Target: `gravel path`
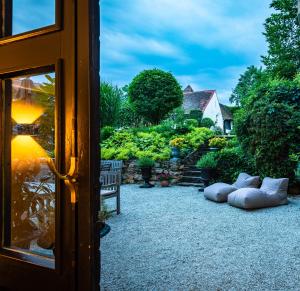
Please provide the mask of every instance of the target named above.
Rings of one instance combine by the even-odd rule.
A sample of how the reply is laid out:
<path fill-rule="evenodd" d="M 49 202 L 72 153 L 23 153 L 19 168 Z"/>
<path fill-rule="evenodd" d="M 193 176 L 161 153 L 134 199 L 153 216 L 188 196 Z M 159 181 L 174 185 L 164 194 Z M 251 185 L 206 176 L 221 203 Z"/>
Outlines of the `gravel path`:
<path fill-rule="evenodd" d="M 165 188 L 140 189 L 137 185 L 126 185 L 121 187 L 121 215 L 110 218 L 108 222 L 113 230 L 101 240 L 102 267 L 101 290 L 201 290 L 205 291 L 214 290 L 283 290 L 300 290 L 300 198 L 291 198 L 288 206 L 252 211 L 245 211 L 231 207 L 226 204 L 218 204 L 205 200 L 202 193 L 198 192 L 196 188 L 175 187 Z"/>

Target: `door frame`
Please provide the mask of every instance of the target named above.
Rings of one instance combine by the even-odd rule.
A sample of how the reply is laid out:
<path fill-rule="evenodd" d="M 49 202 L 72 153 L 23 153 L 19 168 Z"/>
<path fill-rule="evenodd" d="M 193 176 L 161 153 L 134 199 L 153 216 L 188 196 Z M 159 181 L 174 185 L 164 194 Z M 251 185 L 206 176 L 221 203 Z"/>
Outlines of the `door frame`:
<path fill-rule="evenodd" d="M 98 0 L 55 0 L 57 6 L 56 15 L 56 24 L 51 26 L 14 36 L 1 35 L 5 37 L 0 39 L 0 51 L 7 55 L 17 52 L 15 62 L 4 61 L 0 68 L 0 74 L 30 69 L 28 62 L 24 61 L 26 54 L 30 54 L 30 48 L 38 47 L 44 50 L 41 54 L 32 55 L 33 62 L 31 67 L 40 67 L 48 65 L 57 65 L 59 59 L 62 59 L 62 72 L 59 78 L 63 84 L 60 90 L 66 111 L 64 123 L 64 145 L 67 149 L 62 158 L 62 165 L 60 169 L 63 173 L 69 166 L 68 158 L 73 151 L 78 159 L 78 168 L 77 203 L 70 208 L 67 201 L 67 192 L 62 199 L 62 213 L 68 210 L 64 217 L 64 223 L 73 224 L 71 233 L 61 233 L 61 238 L 64 242 L 64 246 L 71 247 L 63 256 L 63 261 L 69 262 L 68 267 L 61 270 L 47 269 L 41 266 L 28 263 L 23 263 L 8 256 L 1 255 L 0 262 L 0 272 L 4 271 L 5 276 L 0 276 L 0 283 L 14 290 L 18 288 L 26 288 L 26 274 L 31 272 L 42 275 L 35 280 L 42 283 L 45 279 L 43 289 L 48 291 L 47 281 L 50 277 L 54 279 L 58 276 L 64 276 L 64 286 L 68 286 L 68 290 L 99 290 L 100 272 L 100 244 L 99 227 L 97 223 L 100 204 L 99 200 L 100 152 L 99 145 L 100 137 L 99 85 L 99 55 L 100 51 L 99 36 L 100 25 Z M 6 19 L 11 19 L 12 15 L 11 4 L 13 0 L 0 0 L 0 12 L 4 9 L 7 17 L 0 13 L 0 30 L 11 33 L 11 23 Z M 57 290 L 67 290 L 58 282 L 52 282 Z M 50 48 L 46 45 L 50 43 L 60 42 L 60 46 Z M 5 271 L 5 262 L 10 264 L 14 268 Z M 48 54 L 47 59 L 42 59 L 44 54 Z M 25 280 L 20 280 L 21 273 Z"/>

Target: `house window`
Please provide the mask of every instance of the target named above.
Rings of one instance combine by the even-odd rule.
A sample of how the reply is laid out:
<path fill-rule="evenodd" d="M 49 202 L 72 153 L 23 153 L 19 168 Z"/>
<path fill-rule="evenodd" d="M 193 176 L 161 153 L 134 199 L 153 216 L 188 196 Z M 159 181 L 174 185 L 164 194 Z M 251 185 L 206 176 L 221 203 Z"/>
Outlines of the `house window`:
<path fill-rule="evenodd" d="M 227 131 L 231 131 L 232 129 L 232 124 L 231 120 L 224 120 L 224 127 L 225 133 Z"/>

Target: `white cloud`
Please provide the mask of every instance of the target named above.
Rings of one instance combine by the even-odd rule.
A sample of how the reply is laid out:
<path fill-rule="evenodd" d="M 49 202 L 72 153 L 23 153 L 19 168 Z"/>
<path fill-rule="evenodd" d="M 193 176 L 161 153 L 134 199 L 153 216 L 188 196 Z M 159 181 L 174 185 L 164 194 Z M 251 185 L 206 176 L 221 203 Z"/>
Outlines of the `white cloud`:
<path fill-rule="evenodd" d="M 137 54 L 154 56 L 152 55 L 167 57 L 171 59 L 175 59 L 180 62 L 187 62 L 188 58 L 181 49 L 167 41 L 163 40 L 159 40 L 149 37 L 145 37 L 140 35 L 134 34 L 129 35 L 124 33 L 118 32 L 113 31 L 108 29 L 104 29 L 102 34 L 101 43 L 101 48 L 102 58 L 106 61 L 110 61 L 131 62 L 135 59 Z"/>
<path fill-rule="evenodd" d="M 149 32 L 153 35 L 159 35 L 172 32 L 183 39 L 187 42 L 201 45 L 210 48 L 216 48 L 225 50 L 233 50 L 247 54 L 262 53 L 266 50 L 266 46 L 264 38 L 261 34 L 263 30 L 263 22 L 266 17 L 270 0 L 252 0 L 243 5 L 239 4 L 243 10 L 239 13 L 232 13 L 236 1 L 230 0 L 175 0 L 138 0 L 138 1 L 126 1 L 126 14 L 122 9 L 114 11 L 121 23 L 126 23 L 127 26 L 141 32 L 145 31 Z M 258 6 L 255 14 L 252 9 L 248 8 Z"/>

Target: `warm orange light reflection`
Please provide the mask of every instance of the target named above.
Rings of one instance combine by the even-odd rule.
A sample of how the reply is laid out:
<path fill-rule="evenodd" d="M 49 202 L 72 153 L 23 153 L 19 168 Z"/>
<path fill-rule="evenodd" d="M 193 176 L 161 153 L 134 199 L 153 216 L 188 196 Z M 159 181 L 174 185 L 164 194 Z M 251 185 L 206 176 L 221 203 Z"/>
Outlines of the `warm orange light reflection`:
<path fill-rule="evenodd" d="M 31 136 L 27 135 L 17 135 L 12 141 L 11 148 L 12 146 L 11 152 L 12 150 L 12 159 L 25 160 L 33 160 L 41 158 L 47 158 L 48 156 L 46 152 Z"/>
<path fill-rule="evenodd" d="M 41 106 L 35 105 L 22 101 L 15 101 L 13 102 L 12 103 L 12 117 L 15 121 L 16 122 L 20 124 L 31 124 L 37 120 L 44 112 L 44 110 Z"/>

